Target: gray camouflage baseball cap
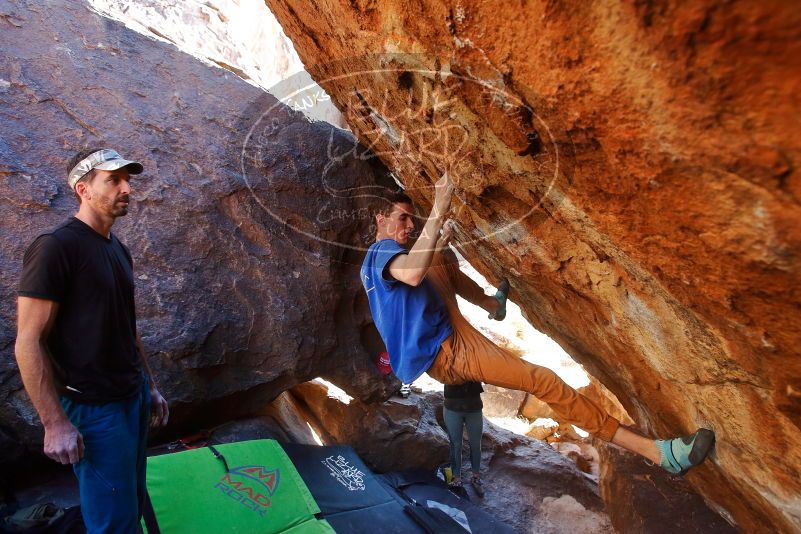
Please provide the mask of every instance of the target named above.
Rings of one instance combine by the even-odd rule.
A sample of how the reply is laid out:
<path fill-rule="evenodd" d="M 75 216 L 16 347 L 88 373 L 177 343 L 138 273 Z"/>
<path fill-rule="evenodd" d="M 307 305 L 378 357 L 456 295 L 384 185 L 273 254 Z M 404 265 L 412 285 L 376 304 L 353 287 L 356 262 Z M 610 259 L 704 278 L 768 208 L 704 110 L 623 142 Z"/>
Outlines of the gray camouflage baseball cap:
<path fill-rule="evenodd" d="M 92 153 L 73 167 L 68 176 L 68 185 L 74 190 L 76 183 L 91 170 L 95 169 L 111 171 L 125 167 L 129 167 L 129 174 L 139 174 L 143 172 L 143 166 L 141 163 L 124 159 L 114 150 L 108 149 L 103 149 Z"/>

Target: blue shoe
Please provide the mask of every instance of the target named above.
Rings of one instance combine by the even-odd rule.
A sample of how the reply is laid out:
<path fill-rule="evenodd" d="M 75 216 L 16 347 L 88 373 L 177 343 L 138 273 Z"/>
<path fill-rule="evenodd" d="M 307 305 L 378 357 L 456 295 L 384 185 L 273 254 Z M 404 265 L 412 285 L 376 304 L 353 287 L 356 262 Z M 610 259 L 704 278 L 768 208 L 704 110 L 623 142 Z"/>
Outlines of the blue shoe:
<path fill-rule="evenodd" d="M 660 467 L 673 474 L 683 475 L 691 468 L 703 462 L 715 444 L 715 434 L 710 430 L 702 428 L 692 435 L 666 440 L 656 440 L 656 446 L 660 453 Z"/>
<path fill-rule="evenodd" d="M 509 290 L 510 292 L 510 285 L 507 279 L 505 277 L 500 284 L 494 297 L 498 300 L 500 306 L 495 312 L 488 315 L 488 318 L 501 321 L 506 317 L 506 306 Z"/>

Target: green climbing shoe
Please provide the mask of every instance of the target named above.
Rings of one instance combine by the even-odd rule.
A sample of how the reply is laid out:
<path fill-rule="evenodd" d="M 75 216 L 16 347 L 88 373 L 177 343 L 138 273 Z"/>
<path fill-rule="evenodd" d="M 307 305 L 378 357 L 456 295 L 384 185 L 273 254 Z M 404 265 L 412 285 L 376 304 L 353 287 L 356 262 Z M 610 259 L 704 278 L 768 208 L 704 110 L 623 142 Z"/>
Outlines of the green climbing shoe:
<path fill-rule="evenodd" d="M 715 435 L 713 431 L 701 428 L 692 435 L 666 440 L 656 440 L 656 446 L 660 453 L 660 467 L 673 474 L 683 475 L 691 468 L 703 462 L 706 457 L 713 447 L 715 440 Z"/>
<path fill-rule="evenodd" d="M 489 313 L 488 318 L 500 321 L 504 320 L 506 313 L 506 306 L 509 290 L 510 292 L 510 285 L 507 279 L 505 277 L 500 284 L 494 297 L 497 299 L 500 305 L 498 309 L 493 313 Z"/>

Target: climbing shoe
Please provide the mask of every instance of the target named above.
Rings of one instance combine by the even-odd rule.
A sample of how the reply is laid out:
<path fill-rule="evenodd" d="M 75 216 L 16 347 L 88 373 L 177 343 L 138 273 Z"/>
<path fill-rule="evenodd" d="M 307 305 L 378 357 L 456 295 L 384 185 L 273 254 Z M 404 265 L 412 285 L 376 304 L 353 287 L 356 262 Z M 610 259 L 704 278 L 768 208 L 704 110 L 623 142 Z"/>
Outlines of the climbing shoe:
<path fill-rule="evenodd" d="M 509 290 L 510 292 L 510 285 L 507 279 L 504 278 L 498 287 L 498 288 L 494 297 L 497 299 L 500 305 L 498 309 L 493 313 L 489 313 L 488 318 L 500 321 L 504 320 L 506 313 L 506 306 Z"/>
<path fill-rule="evenodd" d="M 660 455 L 660 467 L 673 474 L 683 475 L 691 468 L 703 462 L 706 457 L 713 447 L 715 440 L 715 434 L 710 430 L 701 428 L 692 435 L 666 440 L 656 440 L 656 445 Z"/>
<path fill-rule="evenodd" d="M 475 492 L 479 498 L 484 498 L 485 492 L 481 478 L 478 475 L 474 474 L 471 479 L 471 484 Z"/>
<path fill-rule="evenodd" d="M 440 469 L 446 483 L 450 485 L 451 481 L 452 483 L 453 477 L 452 468 L 448 465 L 449 466 L 441 467 Z"/>
<path fill-rule="evenodd" d="M 459 475 L 458 477 L 454 476 L 451 481 L 448 485 L 448 489 L 453 493 L 459 497 L 466 498 L 468 497 L 467 492 L 463 486 L 463 482 L 461 477 Z"/>

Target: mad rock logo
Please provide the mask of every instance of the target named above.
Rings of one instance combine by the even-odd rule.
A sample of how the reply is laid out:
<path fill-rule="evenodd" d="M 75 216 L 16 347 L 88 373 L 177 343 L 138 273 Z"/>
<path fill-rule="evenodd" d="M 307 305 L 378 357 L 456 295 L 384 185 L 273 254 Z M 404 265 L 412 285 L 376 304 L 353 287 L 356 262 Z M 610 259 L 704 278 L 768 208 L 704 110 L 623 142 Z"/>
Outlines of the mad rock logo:
<path fill-rule="evenodd" d="M 263 466 L 241 466 L 232 469 L 222 477 L 215 487 L 225 495 L 249 509 L 263 516 L 271 504 L 270 498 L 275 492 L 279 482 L 279 469 L 269 470 Z"/>
<path fill-rule="evenodd" d="M 364 478 L 364 473 L 349 464 L 342 455 L 338 455 L 337 457 L 331 456 L 322 461 L 322 464 L 327 467 L 331 475 L 341 484 L 351 491 L 365 491 Z"/>

